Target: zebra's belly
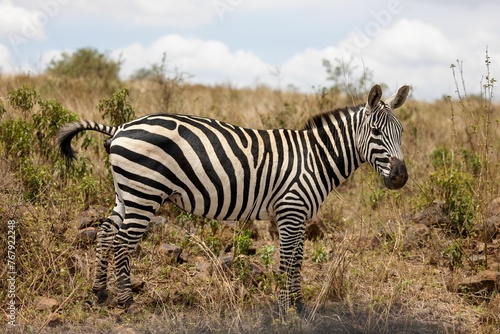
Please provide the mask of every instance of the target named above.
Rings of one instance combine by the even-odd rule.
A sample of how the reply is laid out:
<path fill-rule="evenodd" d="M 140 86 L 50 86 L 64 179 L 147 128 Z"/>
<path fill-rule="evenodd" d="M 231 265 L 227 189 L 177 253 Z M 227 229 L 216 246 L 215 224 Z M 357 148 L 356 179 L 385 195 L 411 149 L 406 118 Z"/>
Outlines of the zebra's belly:
<path fill-rule="evenodd" d="M 186 193 L 180 192 L 176 192 L 169 197 L 168 199 L 183 210 L 192 214 L 210 219 L 215 219 L 233 221 L 256 220 L 272 220 L 272 215 L 269 209 L 262 203 L 245 203 L 241 198 L 229 199 L 224 199 L 215 203 L 214 198 L 199 197 L 195 197 L 194 204 L 189 201 L 189 197 Z"/>

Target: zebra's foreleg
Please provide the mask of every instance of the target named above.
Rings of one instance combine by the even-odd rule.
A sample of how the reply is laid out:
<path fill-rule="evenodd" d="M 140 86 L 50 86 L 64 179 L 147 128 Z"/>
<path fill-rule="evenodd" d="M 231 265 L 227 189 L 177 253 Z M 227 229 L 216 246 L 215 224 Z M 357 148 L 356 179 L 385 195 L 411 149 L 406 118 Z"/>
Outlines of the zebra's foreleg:
<path fill-rule="evenodd" d="M 289 309 L 294 308 L 300 313 L 304 310 L 300 286 L 300 273 L 303 256 L 303 249 L 305 224 L 294 221 L 288 221 L 286 222 L 278 222 L 278 227 L 280 242 L 280 266 L 279 270 L 280 274 L 283 278 L 278 301 L 279 313 L 282 320 L 286 320 L 286 314 Z"/>
<path fill-rule="evenodd" d="M 108 295 L 107 288 L 107 271 L 111 253 L 110 253 L 114 238 L 123 222 L 124 210 L 123 204 L 117 198 L 116 205 L 109 217 L 105 219 L 99 228 L 97 235 L 97 242 L 95 268 L 95 276 L 92 290 L 98 297 L 97 303 L 104 303 L 107 299 Z"/>
<path fill-rule="evenodd" d="M 291 305 L 294 306 L 299 314 L 303 315 L 305 308 L 303 301 L 301 290 L 301 268 L 303 259 L 304 233 L 302 233 L 300 238 L 295 245 L 295 252 L 290 272 L 287 276 L 287 278 L 290 277 L 289 282 L 290 289 Z"/>

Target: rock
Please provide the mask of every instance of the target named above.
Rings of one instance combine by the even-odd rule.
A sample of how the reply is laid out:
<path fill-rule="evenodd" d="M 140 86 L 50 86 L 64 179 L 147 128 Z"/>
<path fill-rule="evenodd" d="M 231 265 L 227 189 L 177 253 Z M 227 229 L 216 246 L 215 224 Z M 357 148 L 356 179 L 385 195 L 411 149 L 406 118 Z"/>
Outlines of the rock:
<path fill-rule="evenodd" d="M 145 282 L 142 280 L 133 276 L 131 278 L 131 288 L 133 292 L 138 293 L 142 291 L 145 285 Z"/>
<path fill-rule="evenodd" d="M 53 312 L 58 308 L 59 304 L 59 303 L 56 299 L 40 296 L 39 296 L 35 298 L 35 309 L 38 310 L 48 310 L 52 312 Z"/>
<path fill-rule="evenodd" d="M 251 256 L 256 255 L 257 251 L 257 247 L 253 244 L 249 246 L 245 253 L 245 255 L 249 255 Z"/>
<path fill-rule="evenodd" d="M 107 209 L 103 207 L 92 207 L 87 210 L 80 213 L 76 218 L 76 220 L 79 225 L 79 229 L 83 229 L 90 226 L 95 225 L 95 224 L 96 222 L 101 223 L 106 215 Z"/>
<path fill-rule="evenodd" d="M 478 231 L 482 241 L 489 242 L 496 237 L 500 235 L 500 196 L 491 201 L 487 208 L 485 212 L 485 221 L 484 226 L 480 227 Z"/>
<path fill-rule="evenodd" d="M 182 253 L 183 249 L 184 248 L 174 245 L 167 244 L 163 244 L 159 246 L 158 251 L 166 256 L 172 262 L 178 263 L 179 261 L 180 254 Z"/>
<path fill-rule="evenodd" d="M 165 217 L 161 216 L 154 216 L 150 221 L 150 225 L 158 225 L 163 226 L 167 224 L 168 222 L 168 221 Z"/>
<path fill-rule="evenodd" d="M 227 270 L 231 270 L 233 265 L 233 255 L 231 254 L 226 254 L 220 257 L 219 258 L 220 265 L 221 265 L 223 269 Z"/>
<path fill-rule="evenodd" d="M 237 229 L 238 227 L 238 222 L 236 221 L 222 221 L 222 225 L 223 224 L 228 227 L 232 229 Z"/>
<path fill-rule="evenodd" d="M 187 253 L 181 252 L 181 254 L 179 256 L 178 261 L 180 264 L 187 263 L 189 260 L 189 255 Z"/>
<path fill-rule="evenodd" d="M 429 228 L 424 224 L 414 224 L 407 229 L 406 234 L 403 240 L 403 250 L 406 251 L 417 248 L 423 247 L 425 242 L 429 236 Z"/>
<path fill-rule="evenodd" d="M 500 197 L 496 197 L 498 198 L 493 199 L 488 206 L 487 210 L 486 211 L 486 216 L 487 218 L 496 217 L 500 217 Z"/>
<path fill-rule="evenodd" d="M 444 213 L 444 202 L 440 201 L 434 201 L 430 206 L 420 212 L 413 215 L 412 220 L 415 224 L 422 224 L 428 227 L 439 227 L 448 226 L 450 223 L 449 217 Z"/>
<path fill-rule="evenodd" d="M 478 229 L 478 235 L 480 236 L 480 240 L 484 242 L 490 242 L 498 235 L 500 223 L 500 216 L 498 217 L 491 217 L 486 219 L 483 226 L 479 226 Z"/>
<path fill-rule="evenodd" d="M 376 238 L 378 238 L 380 243 L 391 241 L 395 239 L 397 234 L 402 230 L 401 223 L 397 221 L 388 220 L 384 225 L 379 226 Z"/>
<path fill-rule="evenodd" d="M 486 265 L 486 256 L 483 254 L 473 254 L 469 256 L 471 262 L 476 265 L 478 266 L 482 266 Z"/>
<path fill-rule="evenodd" d="M 52 328 L 55 327 L 62 325 L 62 319 L 60 315 L 55 313 L 52 313 L 50 316 L 50 318 L 47 324 L 47 326 Z"/>
<path fill-rule="evenodd" d="M 202 273 L 211 273 L 212 266 L 210 262 L 206 261 L 202 261 L 204 262 L 197 262 L 195 265 L 196 270 Z"/>
<path fill-rule="evenodd" d="M 80 240 L 86 243 L 92 243 L 96 240 L 97 232 L 95 227 L 88 227 L 78 231 L 79 235 L 78 236 Z"/>
<path fill-rule="evenodd" d="M 161 216 L 154 216 L 150 221 L 144 234 L 144 236 L 146 236 L 150 233 L 156 233 L 157 231 L 161 231 L 168 222 L 168 221 L 165 217 Z"/>
<path fill-rule="evenodd" d="M 475 275 L 465 279 L 458 283 L 457 288 L 457 292 L 461 293 L 470 294 L 476 294 L 481 293 L 481 295 L 489 295 L 495 291 L 500 289 L 500 272 L 488 270 L 485 270 Z"/>
<path fill-rule="evenodd" d="M 67 230 L 68 230 L 69 226 L 67 222 L 58 222 L 60 223 L 56 223 L 52 224 L 51 229 L 52 233 L 56 236 L 63 236 Z"/>
<path fill-rule="evenodd" d="M 309 221 L 306 223 L 305 236 L 307 240 L 316 240 L 323 239 L 326 231 L 326 228 L 323 222 L 323 214 L 319 213 Z"/>

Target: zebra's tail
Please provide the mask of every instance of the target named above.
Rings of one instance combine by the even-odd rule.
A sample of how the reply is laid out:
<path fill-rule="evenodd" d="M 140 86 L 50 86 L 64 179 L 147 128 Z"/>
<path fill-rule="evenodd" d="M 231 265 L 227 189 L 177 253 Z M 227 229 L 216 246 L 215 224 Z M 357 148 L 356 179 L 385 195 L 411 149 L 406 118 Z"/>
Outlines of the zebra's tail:
<path fill-rule="evenodd" d="M 56 137 L 56 141 L 57 145 L 60 149 L 62 155 L 69 159 L 75 159 L 75 152 L 71 146 L 71 142 L 73 138 L 79 133 L 83 131 L 90 130 L 97 131 L 101 133 L 105 134 L 111 137 L 115 134 L 118 129 L 118 127 L 109 126 L 93 122 L 93 121 L 84 120 L 79 122 L 72 123 L 68 123 L 62 126 L 58 133 Z"/>

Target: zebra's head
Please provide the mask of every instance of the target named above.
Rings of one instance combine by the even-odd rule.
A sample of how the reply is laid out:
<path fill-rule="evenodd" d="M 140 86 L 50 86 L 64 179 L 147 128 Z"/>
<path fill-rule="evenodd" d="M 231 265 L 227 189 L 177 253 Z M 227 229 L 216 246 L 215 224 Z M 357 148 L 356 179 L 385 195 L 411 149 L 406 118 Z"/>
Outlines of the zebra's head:
<path fill-rule="evenodd" d="M 362 110 L 362 114 L 359 131 L 357 138 L 357 146 L 362 160 L 369 162 L 383 179 L 386 187 L 390 189 L 398 189 L 404 186 L 408 179 L 408 176 L 401 147 L 401 139 L 403 128 L 400 122 L 396 117 L 393 110 L 402 106 L 405 102 L 409 92 L 409 86 L 403 86 L 394 94 L 385 101 L 381 100 L 382 94 L 382 90 L 379 85 L 375 85 L 369 92 L 367 103 Z"/>

